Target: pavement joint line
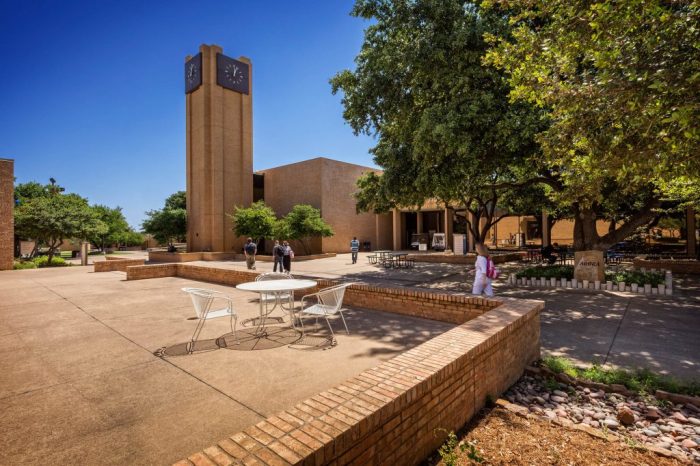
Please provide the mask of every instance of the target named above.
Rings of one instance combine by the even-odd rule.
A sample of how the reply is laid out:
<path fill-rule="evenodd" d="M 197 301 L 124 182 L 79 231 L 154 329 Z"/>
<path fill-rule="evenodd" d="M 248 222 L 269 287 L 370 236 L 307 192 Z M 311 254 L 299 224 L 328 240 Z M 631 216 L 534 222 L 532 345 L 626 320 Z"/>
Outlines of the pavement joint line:
<path fill-rule="evenodd" d="M 625 318 L 632 303 L 631 299 L 627 298 L 627 303 L 624 311 L 619 321 L 611 342 L 603 362 L 603 365 L 607 364 L 611 352 L 623 322 Z"/>
<path fill-rule="evenodd" d="M 89 313 L 83 308 L 64 296 L 45 285 L 38 283 L 43 287 L 71 304 L 88 316 L 105 327 L 121 337 L 147 352 L 155 358 L 162 360 L 176 369 L 191 377 L 237 404 L 259 416 L 263 419 L 267 418 L 268 416 L 238 400 L 181 367 L 166 359 L 155 356 L 153 352 L 136 342 L 107 324 Z"/>

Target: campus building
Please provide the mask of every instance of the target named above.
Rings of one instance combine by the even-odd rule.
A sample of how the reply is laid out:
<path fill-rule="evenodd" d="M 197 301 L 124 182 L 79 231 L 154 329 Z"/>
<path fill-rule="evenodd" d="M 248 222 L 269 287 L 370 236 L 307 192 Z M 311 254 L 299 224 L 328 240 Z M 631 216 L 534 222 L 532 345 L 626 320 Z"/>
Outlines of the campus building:
<path fill-rule="evenodd" d="M 235 237 L 229 215 L 236 206 L 249 206 L 253 201 L 264 200 L 280 217 L 286 215 L 295 204 L 309 204 L 319 209 L 324 220 L 333 228 L 335 235 L 329 238 L 318 238 L 311 244 L 313 253 L 348 252 L 351 238 L 356 236 L 366 248 L 400 250 L 410 248 L 414 234 L 445 233 L 447 249 L 454 249 L 454 233 L 465 233 L 466 211 L 447 209 L 442 205 L 429 201 L 419 210 L 398 208 L 387 214 L 356 213 L 355 191 L 357 179 L 364 173 L 375 169 L 321 157 L 255 172 L 253 168 L 252 122 L 253 100 L 252 75 L 253 67 L 250 59 L 243 57 L 236 59 L 225 56 L 221 47 L 202 45 L 197 55 L 186 57 L 185 64 L 187 178 L 188 250 L 194 252 L 240 252 L 244 239 Z M 571 244 L 573 240 L 573 222 L 567 219 L 556 222 L 551 232 L 540 232 L 538 219 L 532 216 L 505 217 L 489 233 L 487 244 L 498 247 L 548 243 Z M 610 225 L 601 221 L 597 225 L 599 233 L 604 234 Z M 473 240 L 466 235 L 467 251 L 473 248 Z"/>

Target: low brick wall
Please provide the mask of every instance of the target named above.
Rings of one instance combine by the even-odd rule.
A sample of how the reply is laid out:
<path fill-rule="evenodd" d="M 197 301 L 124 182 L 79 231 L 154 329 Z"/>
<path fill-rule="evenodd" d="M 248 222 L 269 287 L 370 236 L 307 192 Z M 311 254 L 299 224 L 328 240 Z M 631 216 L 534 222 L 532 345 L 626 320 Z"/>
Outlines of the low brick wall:
<path fill-rule="evenodd" d="M 432 263 L 438 263 L 461 264 L 467 265 L 474 264 L 476 258 L 476 254 L 459 255 L 443 254 L 409 254 L 407 258 L 413 259 L 417 262 Z M 499 254 L 491 256 L 495 264 L 521 260 L 521 254 L 516 252 L 513 253 Z"/>
<path fill-rule="evenodd" d="M 308 399 L 177 463 L 181 465 L 242 464 L 276 465 L 281 464 L 357 464 L 416 465 L 444 442 L 444 431 L 461 429 L 483 405 L 489 396 L 495 399 L 519 378 L 528 364 L 539 358 L 541 301 L 477 298 L 469 296 L 399 288 L 382 288 L 354 283 L 347 289 L 345 302 L 350 306 L 393 312 L 456 323 L 456 327 L 335 387 Z M 167 264 L 127 267 L 127 280 L 172 276 L 228 285 L 254 280 L 257 272 L 216 268 L 186 264 Z M 327 287 L 337 282 L 319 279 L 318 287 Z"/>
<path fill-rule="evenodd" d="M 649 260 L 643 257 L 638 257 L 633 259 L 633 266 L 638 269 L 641 268 L 663 270 L 669 270 L 674 273 L 700 274 L 700 261 L 696 260 L 673 260 L 669 259 Z"/>
<path fill-rule="evenodd" d="M 148 258 L 149 262 L 163 262 L 174 263 L 194 261 L 202 260 L 202 252 L 180 253 L 172 253 L 164 251 L 149 251 L 149 256 Z"/>
<path fill-rule="evenodd" d="M 459 324 L 478 316 L 498 305 L 498 301 L 463 295 L 440 293 L 403 288 L 378 287 L 362 284 L 354 284 L 347 289 L 344 301 L 348 306 L 352 306 L 401 314 Z M 175 264 L 153 265 L 141 267 L 128 267 L 127 272 L 127 280 L 155 278 L 167 276 L 177 276 L 182 278 L 232 286 L 247 282 L 254 281 L 259 273 L 244 270 L 226 269 L 198 265 L 173 263 Z M 314 292 L 320 289 L 339 284 L 337 281 L 317 279 L 318 287 L 297 292 L 297 297 Z M 162 267 L 172 266 L 166 273 Z M 149 273 L 153 270 L 153 276 Z"/>
<path fill-rule="evenodd" d="M 99 261 L 94 263 L 94 272 L 106 272 L 117 271 L 126 272 L 126 268 L 130 266 L 137 266 L 145 264 L 145 259 L 130 259 L 116 258 L 106 257 L 106 261 Z"/>
<path fill-rule="evenodd" d="M 343 383 L 306 400 L 177 463 L 182 466 L 224 464 L 363 465 L 367 464 L 412 465 L 419 464 L 445 440 L 445 431 L 458 430 L 485 404 L 488 395 L 495 399 L 521 376 L 526 365 L 539 357 L 539 313 L 543 306 L 541 302 L 508 300 L 496 308 Z"/>

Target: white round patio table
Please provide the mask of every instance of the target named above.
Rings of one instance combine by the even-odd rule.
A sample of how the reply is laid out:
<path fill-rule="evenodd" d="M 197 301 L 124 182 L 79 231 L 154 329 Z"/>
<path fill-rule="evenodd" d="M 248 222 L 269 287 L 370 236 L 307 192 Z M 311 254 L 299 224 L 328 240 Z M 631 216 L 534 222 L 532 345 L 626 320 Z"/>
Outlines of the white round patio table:
<path fill-rule="evenodd" d="M 290 300 L 293 300 L 293 291 L 300 290 L 316 287 L 318 281 L 305 279 L 277 279 L 275 280 L 265 280 L 241 283 L 235 288 L 245 291 L 257 292 L 261 294 L 260 305 L 259 309 L 260 315 L 260 322 L 257 327 L 255 334 L 264 336 L 265 332 L 265 322 L 267 314 L 264 310 L 264 301 L 261 296 L 264 294 L 274 294 L 278 295 L 285 292 L 290 293 Z"/>

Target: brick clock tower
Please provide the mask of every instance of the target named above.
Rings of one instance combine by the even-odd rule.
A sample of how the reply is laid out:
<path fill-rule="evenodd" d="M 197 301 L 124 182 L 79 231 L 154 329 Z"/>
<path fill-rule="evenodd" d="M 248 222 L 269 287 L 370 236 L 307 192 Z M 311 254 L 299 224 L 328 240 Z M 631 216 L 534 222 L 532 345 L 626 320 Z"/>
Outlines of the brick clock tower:
<path fill-rule="evenodd" d="M 252 133 L 252 92 L 251 83 L 252 65 L 249 59 L 242 57 L 235 59 L 223 55 L 221 47 L 214 45 L 201 45 L 199 54 L 186 57 L 185 70 L 186 112 L 187 210 L 188 221 L 187 242 L 189 251 L 240 252 L 244 241 L 232 232 L 232 223 L 228 216 L 236 206 L 249 206 L 253 200 Z"/>

